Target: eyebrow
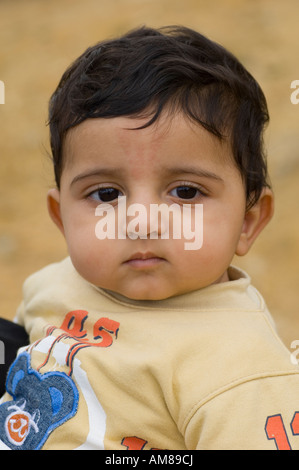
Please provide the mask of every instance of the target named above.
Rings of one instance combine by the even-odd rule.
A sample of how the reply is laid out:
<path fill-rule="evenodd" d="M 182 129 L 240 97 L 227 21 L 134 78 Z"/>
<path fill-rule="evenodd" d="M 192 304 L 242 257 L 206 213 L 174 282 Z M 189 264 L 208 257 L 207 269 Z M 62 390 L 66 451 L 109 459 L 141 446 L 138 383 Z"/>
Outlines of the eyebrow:
<path fill-rule="evenodd" d="M 165 168 L 160 172 L 166 176 L 173 176 L 185 174 L 193 174 L 200 177 L 212 179 L 224 183 L 223 179 L 218 175 L 213 172 L 195 167 L 191 166 L 183 166 L 181 167 Z M 78 182 L 82 180 L 96 176 L 116 176 L 120 177 L 123 173 L 123 169 L 107 168 L 103 168 L 99 169 L 96 169 L 84 172 L 74 177 L 70 185 L 72 186 Z"/>
<path fill-rule="evenodd" d="M 211 171 L 192 166 L 183 166 L 181 167 L 165 168 L 164 170 L 165 174 L 169 175 L 174 176 L 186 173 L 189 174 L 193 174 L 197 176 L 216 180 L 220 182 L 224 182 L 224 180 L 218 175 Z"/>
<path fill-rule="evenodd" d="M 122 174 L 122 170 L 118 169 L 108 168 L 102 168 L 100 169 L 96 169 L 84 172 L 74 177 L 74 178 L 71 182 L 70 186 L 72 186 L 79 181 L 96 176 L 112 176 L 116 175 L 120 176 Z"/>

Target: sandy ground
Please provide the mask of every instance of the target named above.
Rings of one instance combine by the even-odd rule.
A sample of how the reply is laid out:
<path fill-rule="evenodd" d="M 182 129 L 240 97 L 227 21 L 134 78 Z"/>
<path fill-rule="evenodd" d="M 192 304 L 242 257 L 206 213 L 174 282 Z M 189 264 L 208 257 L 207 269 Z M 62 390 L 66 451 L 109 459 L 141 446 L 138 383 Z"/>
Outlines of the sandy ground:
<path fill-rule="evenodd" d="M 266 136 L 272 181 L 276 196 L 276 215 L 246 258 L 234 262 L 249 271 L 254 283 L 263 293 L 276 321 L 280 334 L 289 348 L 292 341 L 299 338 L 298 288 L 299 228 L 298 217 L 299 137 L 298 133 L 299 107 L 290 102 L 291 82 L 299 78 L 298 51 L 299 34 L 298 30 L 299 2 L 295 0 L 206 0 L 52 0 L 47 2 L 40 0 L 0 0 L 0 78 L 5 84 L 5 104 L 0 105 L 0 282 L 1 316 L 12 318 L 21 299 L 21 285 L 28 275 L 46 264 L 60 259 L 66 255 L 65 242 L 48 218 L 45 201 L 47 190 L 53 183 L 52 169 L 47 154 L 48 150 L 47 107 L 48 99 L 64 70 L 72 60 L 88 46 L 104 38 L 120 34 L 139 25 L 161 26 L 168 24 L 184 24 L 200 31 L 229 48 L 239 57 L 260 82 L 268 100 L 272 120 Z"/>

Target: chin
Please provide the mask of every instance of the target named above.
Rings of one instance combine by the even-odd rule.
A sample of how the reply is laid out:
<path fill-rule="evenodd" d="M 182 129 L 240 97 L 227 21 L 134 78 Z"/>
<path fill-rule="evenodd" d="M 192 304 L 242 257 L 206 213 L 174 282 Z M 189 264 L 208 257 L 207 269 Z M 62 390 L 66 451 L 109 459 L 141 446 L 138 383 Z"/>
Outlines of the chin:
<path fill-rule="evenodd" d="M 160 293 L 154 290 L 150 290 L 152 291 L 145 291 L 147 292 L 142 291 L 138 292 L 134 291 L 135 292 L 131 292 L 119 293 L 122 295 L 132 300 L 149 301 L 155 301 L 162 300 L 166 299 L 175 295 L 176 294 L 163 292 Z"/>

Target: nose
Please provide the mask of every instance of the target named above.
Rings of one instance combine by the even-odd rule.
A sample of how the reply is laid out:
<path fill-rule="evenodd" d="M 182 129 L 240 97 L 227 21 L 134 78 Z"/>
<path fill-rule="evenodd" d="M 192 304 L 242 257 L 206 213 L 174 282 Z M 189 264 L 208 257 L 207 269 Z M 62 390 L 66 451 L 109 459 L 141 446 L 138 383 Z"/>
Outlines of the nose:
<path fill-rule="evenodd" d="M 128 200 L 124 199 L 118 204 L 118 223 L 123 235 L 125 234 L 131 239 L 146 239 L 148 238 L 157 239 L 161 237 L 166 233 L 168 229 L 165 217 L 163 217 L 165 211 L 168 206 L 157 202 L 152 202 L 154 199 L 147 197 L 143 197 L 141 202 L 132 202 L 128 205 Z"/>
<path fill-rule="evenodd" d="M 136 238 L 145 239 L 149 238 L 156 239 L 161 235 L 161 224 L 154 219 L 153 214 L 153 208 L 157 204 L 154 204 L 148 201 L 145 201 L 141 203 L 134 203 L 129 205 L 127 209 L 127 234 L 130 239 L 138 239 Z"/>

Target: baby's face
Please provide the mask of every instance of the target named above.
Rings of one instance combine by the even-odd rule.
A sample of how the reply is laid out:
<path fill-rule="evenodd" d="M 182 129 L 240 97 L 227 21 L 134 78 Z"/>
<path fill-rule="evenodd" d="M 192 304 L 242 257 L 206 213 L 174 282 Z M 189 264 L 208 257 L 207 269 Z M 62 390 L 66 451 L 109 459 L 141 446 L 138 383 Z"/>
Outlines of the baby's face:
<path fill-rule="evenodd" d="M 238 249 L 243 228 L 246 204 L 245 191 L 241 176 L 233 161 L 229 145 L 220 142 L 206 130 L 188 121 L 180 114 L 170 119 L 163 115 L 154 125 L 140 130 L 135 129 L 146 123 L 144 119 L 124 117 L 86 120 L 67 133 L 64 150 L 65 166 L 62 173 L 60 191 L 52 190 L 49 194 L 49 206 L 51 214 L 65 236 L 70 256 L 77 271 L 87 280 L 93 284 L 116 292 L 132 299 L 158 300 L 184 293 L 227 280 L 227 268 Z M 171 216 L 167 234 L 167 219 L 159 218 L 154 231 L 152 207 L 163 204 L 176 207 L 176 215 Z M 174 217 L 181 215 L 181 224 L 177 223 L 174 237 Z M 108 202 L 111 206 L 108 212 L 101 211 Z M 189 241 L 190 233 L 194 234 L 194 239 Z M 115 232 L 111 232 L 115 221 Z"/>

